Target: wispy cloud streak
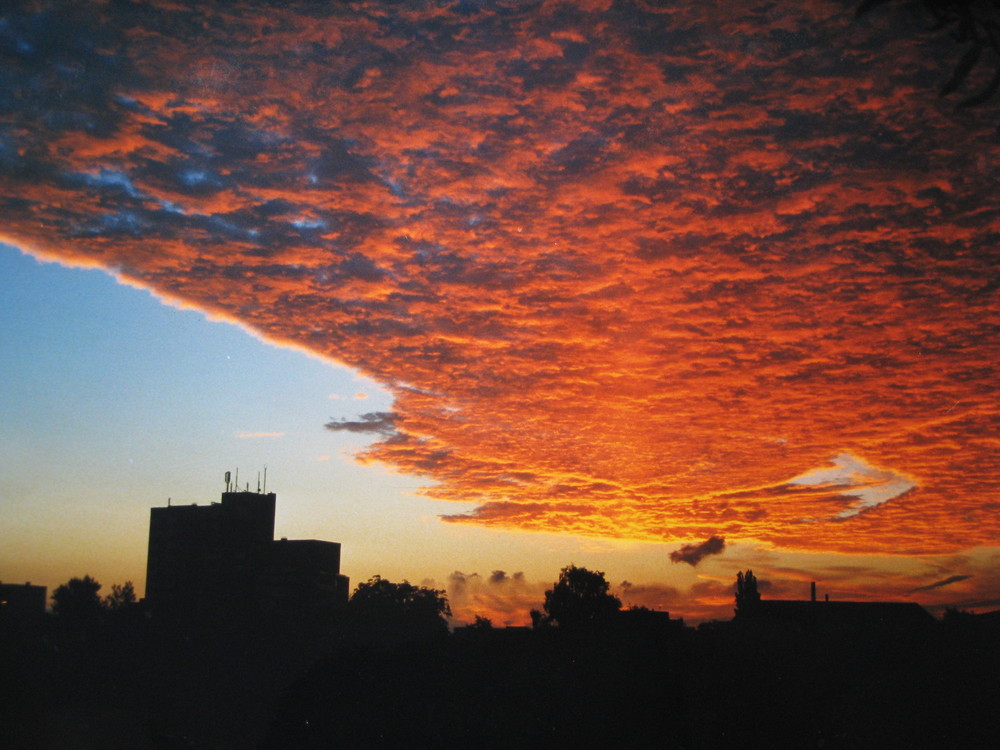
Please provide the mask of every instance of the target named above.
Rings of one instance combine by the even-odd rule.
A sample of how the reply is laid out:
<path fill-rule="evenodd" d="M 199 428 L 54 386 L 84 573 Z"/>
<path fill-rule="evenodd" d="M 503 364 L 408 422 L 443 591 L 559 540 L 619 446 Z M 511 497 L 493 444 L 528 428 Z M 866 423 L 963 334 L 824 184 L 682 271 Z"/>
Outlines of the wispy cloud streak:
<path fill-rule="evenodd" d="M 947 586 L 966 580 L 970 579 L 972 575 L 955 575 L 926 585 L 915 588 L 909 591 L 908 594 L 911 594 L 923 591 L 927 591 Z"/>

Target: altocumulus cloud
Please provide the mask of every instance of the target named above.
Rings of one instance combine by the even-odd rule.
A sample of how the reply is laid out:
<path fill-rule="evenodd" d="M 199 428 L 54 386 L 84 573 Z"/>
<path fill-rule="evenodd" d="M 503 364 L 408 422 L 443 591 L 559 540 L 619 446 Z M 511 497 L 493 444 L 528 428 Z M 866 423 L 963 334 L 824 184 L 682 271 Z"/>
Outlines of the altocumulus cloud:
<path fill-rule="evenodd" d="M 329 423 L 330 429 L 380 437 L 361 457 L 429 476 L 428 495 L 479 505 L 479 511 L 448 516 L 450 522 L 678 542 L 717 535 L 797 549 L 937 553 L 996 542 L 1000 519 L 982 499 L 1000 494 L 995 438 L 1000 427 L 997 251 L 1000 226 L 992 114 L 974 109 L 956 118 L 949 104 L 922 93 L 940 55 L 927 36 L 900 37 L 891 23 L 853 22 L 850 7 L 838 3 L 762 4 L 733 15 L 729 2 L 437 3 L 283 3 L 110 5 L 82 0 L 69 8 L 6 4 L 0 15 L 0 195 L 3 240 L 62 262 L 113 269 L 123 280 L 358 369 L 394 391 L 393 411 Z"/>

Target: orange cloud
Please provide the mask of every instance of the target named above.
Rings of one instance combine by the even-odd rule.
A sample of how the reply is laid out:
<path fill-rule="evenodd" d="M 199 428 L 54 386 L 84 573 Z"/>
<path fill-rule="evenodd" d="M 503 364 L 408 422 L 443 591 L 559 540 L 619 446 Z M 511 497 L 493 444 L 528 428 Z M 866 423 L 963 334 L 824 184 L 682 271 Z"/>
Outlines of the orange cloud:
<path fill-rule="evenodd" d="M 104 266 L 130 282 L 247 326 L 265 337 L 341 361 L 385 383 L 397 397 L 391 414 L 331 425 L 382 437 L 361 457 L 431 478 L 429 495 L 479 505 L 449 522 L 680 542 L 716 536 L 797 550 L 940 555 L 998 539 L 998 428 L 997 177 L 990 114 L 971 110 L 960 117 L 923 89 L 930 67 L 926 38 L 912 42 L 874 24 L 857 24 L 831 3 L 733 13 L 726 3 L 686 3 L 663 11 L 638 2 L 436 7 L 416 2 L 390 15 L 364 5 L 208 8 L 202 24 L 168 4 L 151 4 L 144 18 L 124 18 L 97 3 L 61 18 L 30 10 L 7 12 L 9 90 L 0 141 L 0 189 L 7 240 L 68 262 Z M 38 29 L 64 30 L 73 44 L 48 45 Z"/>

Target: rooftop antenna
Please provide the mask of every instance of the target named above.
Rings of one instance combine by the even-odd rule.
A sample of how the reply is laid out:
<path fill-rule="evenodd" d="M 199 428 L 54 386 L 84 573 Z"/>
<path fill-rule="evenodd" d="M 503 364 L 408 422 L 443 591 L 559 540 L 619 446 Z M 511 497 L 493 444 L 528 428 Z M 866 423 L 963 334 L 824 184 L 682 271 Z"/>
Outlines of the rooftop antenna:
<path fill-rule="evenodd" d="M 238 466 L 235 473 L 235 480 L 233 486 L 234 491 L 238 491 Z"/>
<path fill-rule="evenodd" d="M 257 494 L 261 494 L 261 478 L 260 473 L 258 470 L 257 479 Z"/>
<path fill-rule="evenodd" d="M 226 492 L 230 491 L 231 484 L 230 480 L 231 480 L 231 471 L 226 471 L 224 476 L 226 487 Z"/>
<path fill-rule="evenodd" d="M 265 464 L 264 468 L 263 481 L 263 492 L 267 493 L 266 492 L 266 481 L 267 467 Z"/>

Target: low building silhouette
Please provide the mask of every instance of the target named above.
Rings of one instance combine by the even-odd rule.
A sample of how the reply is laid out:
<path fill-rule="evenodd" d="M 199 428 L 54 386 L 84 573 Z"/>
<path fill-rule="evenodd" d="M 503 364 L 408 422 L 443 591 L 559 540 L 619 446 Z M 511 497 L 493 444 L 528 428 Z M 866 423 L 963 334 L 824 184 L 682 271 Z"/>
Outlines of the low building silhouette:
<path fill-rule="evenodd" d="M 227 487 L 219 502 L 208 505 L 169 505 L 151 508 L 145 604 L 152 618 L 179 619 L 224 619 L 309 612 L 314 614 L 338 612 L 347 602 L 349 582 L 340 572 L 340 543 L 315 540 L 273 540 L 276 493 L 233 490 L 227 478 Z"/>
<path fill-rule="evenodd" d="M 643 607 L 631 607 L 617 611 L 615 626 L 624 631 L 652 633 L 663 632 L 681 632 L 684 628 L 684 623 L 682 619 L 671 619 L 669 611 L 653 610 Z"/>
<path fill-rule="evenodd" d="M 811 595 L 809 599 L 799 600 L 763 600 L 756 592 L 756 583 L 752 573 L 748 573 L 748 579 L 752 584 L 752 590 L 746 592 L 737 612 L 737 621 L 791 626 L 806 632 L 855 632 L 913 632 L 933 626 L 936 621 L 928 611 L 915 602 L 881 602 L 831 601 L 828 595 L 817 601 L 816 582 L 811 583 Z"/>
<path fill-rule="evenodd" d="M 0 623 L 4 626 L 19 630 L 28 631 L 35 629 L 44 618 L 46 609 L 47 587 L 34 585 L 28 582 L 23 584 L 8 584 L 0 583 Z"/>
<path fill-rule="evenodd" d="M 340 574 L 340 543 L 312 540 L 290 540 L 283 538 L 270 544 L 261 569 L 257 593 L 261 607 L 265 609 L 289 612 L 306 607 L 323 606 L 337 608 L 346 604 L 349 594 L 349 578 Z"/>

